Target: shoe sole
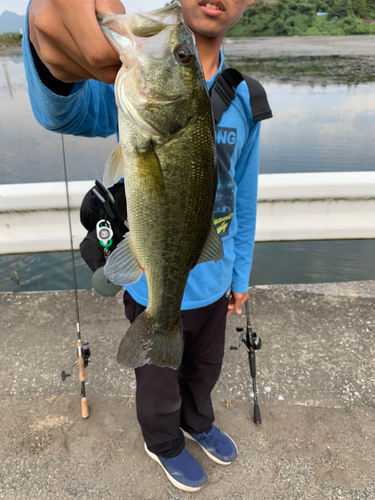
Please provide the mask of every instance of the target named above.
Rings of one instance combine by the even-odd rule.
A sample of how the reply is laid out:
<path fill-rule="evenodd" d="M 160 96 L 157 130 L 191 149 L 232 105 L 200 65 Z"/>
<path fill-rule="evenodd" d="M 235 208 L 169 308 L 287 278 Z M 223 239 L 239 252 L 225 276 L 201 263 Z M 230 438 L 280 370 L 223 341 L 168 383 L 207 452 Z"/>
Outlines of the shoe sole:
<path fill-rule="evenodd" d="M 156 454 L 154 454 L 148 450 L 146 443 L 144 443 L 144 447 L 146 452 L 150 457 L 151 458 L 161 466 L 171 483 L 176 487 L 181 490 L 189 492 L 194 492 L 200 490 L 204 485 L 197 487 L 190 487 L 182 484 L 175 480 L 168 472 L 164 467 L 160 461 Z"/>
<path fill-rule="evenodd" d="M 225 462 L 219 459 L 206 450 L 204 446 L 203 446 L 195 439 L 188 433 L 182 429 L 181 429 L 185 437 L 193 441 L 199 445 L 207 456 L 216 463 L 222 465 L 229 465 L 234 461 L 229 462 Z M 235 447 L 237 454 L 238 450 L 236 445 L 232 439 L 227 434 L 223 432 L 223 434 L 229 438 L 232 442 Z"/>

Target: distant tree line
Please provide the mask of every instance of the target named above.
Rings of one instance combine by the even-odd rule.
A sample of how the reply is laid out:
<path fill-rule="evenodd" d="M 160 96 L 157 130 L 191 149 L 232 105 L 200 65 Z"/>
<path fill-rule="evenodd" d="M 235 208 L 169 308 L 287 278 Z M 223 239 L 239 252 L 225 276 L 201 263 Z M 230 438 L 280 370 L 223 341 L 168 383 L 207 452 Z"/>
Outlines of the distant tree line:
<path fill-rule="evenodd" d="M 21 46 L 22 42 L 22 35 L 20 34 L 11 34 L 1 35 L 0 33 L 0 46 L 6 46 L 4 47 L 11 46 Z"/>
<path fill-rule="evenodd" d="M 370 34 L 375 34 L 375 24 L 365 24 L 362 19 L 375 19 L 375 0 L 279 0 L 275 3 L 266 3 L 262 0 L 255 0 L 254 4 L 246 9 L 244 15 L 234 27 L 226 35 L 230 37 L 251 36 L 274 36 L 331 35 Z M 321 12 L 327 15 L 316 15 Z"/>

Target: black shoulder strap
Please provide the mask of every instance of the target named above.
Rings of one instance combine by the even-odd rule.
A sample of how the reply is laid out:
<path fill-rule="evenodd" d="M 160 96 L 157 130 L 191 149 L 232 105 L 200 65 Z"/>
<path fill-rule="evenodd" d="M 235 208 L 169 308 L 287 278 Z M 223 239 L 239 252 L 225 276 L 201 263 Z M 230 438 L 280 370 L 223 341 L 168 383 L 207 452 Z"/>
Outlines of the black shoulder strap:
<path fill-rule="evenodd" d="M 223 112 L 228 109 L 235 96 L 237 87 L 244 79 L 248 87 L 250 96 L 250 104 L 253 116 L 253 121 L 256 122 L 267 119 L 272 117 L 272 112 L 269 106 L 266 93 L 262 85 L 256 80 L 251 77 L 247 76 L 232 68 L 230 68 L 224 64 L 222 72 L 218 75 L 210 92 L 212 108 L 214 114 L 215 124 L 220 122 Z"/>

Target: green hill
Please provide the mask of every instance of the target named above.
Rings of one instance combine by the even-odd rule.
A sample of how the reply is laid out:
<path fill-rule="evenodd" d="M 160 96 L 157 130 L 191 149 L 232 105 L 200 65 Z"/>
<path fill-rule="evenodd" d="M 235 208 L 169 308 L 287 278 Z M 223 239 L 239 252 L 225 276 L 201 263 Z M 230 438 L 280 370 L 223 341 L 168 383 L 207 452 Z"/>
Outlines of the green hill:
<path fill-rule="evenodd" d="M 375 19 L 375 0 L 347 0 L 278 0 L 274 3 L 266 3 L 262 0 L 255 0 L 254 4 L 247 8 L 243 16 L 239 21 L 228 33 L 227 37 L 271 36 L 333 35 L 375 34 L 375 23 L 364 22 L 362 18 Z"/>

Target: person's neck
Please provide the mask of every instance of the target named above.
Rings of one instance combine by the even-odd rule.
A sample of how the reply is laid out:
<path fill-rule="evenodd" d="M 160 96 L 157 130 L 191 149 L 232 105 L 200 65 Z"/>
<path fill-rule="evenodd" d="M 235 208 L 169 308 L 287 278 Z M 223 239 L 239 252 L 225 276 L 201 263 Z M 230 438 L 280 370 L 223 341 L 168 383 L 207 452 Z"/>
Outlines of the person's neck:
<path fill-rule="evenodd" d="M 199 56 L 204 74 L 206 80 L 209 80 L 218 70 L 220 63 L 220 49 L 222 41 L 224 37 L 216 38 L 207 38 L 196 34 L 196 40 Z"/>

